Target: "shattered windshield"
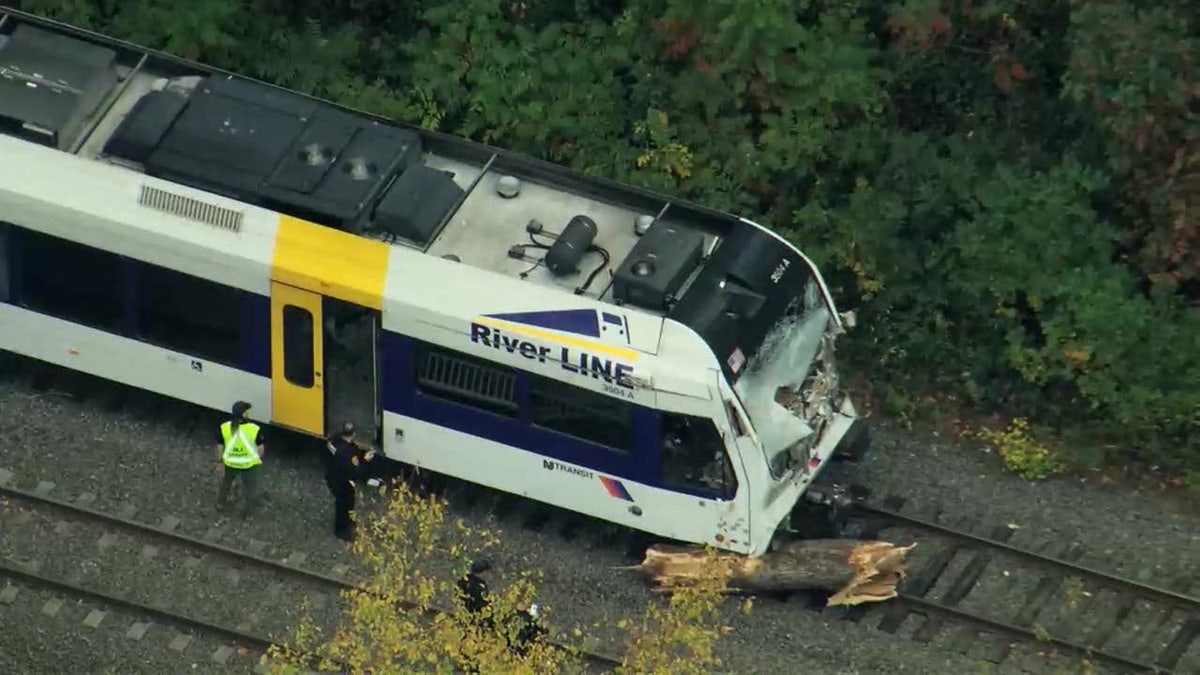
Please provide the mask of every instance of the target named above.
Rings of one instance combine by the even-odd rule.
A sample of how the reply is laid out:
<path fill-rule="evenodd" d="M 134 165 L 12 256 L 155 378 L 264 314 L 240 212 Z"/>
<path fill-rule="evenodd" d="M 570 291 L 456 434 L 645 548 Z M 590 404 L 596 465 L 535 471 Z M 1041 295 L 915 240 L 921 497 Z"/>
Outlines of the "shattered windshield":
<path fill-rule="evenodd" d="M 830 311 L 823 302 L 816 282 L 810 281 L 798 308 L 784 316 L 770 331 L 756 355 L 748 362 L 746 371 L 734 387 L 739 396 L 762 445 L 773 476 L 778 479 L 786 472 L 791 461 L 792 449 L 815 443 L 817 431 L 810 423 L 817 422 L 804 414 L 806 393 L 803 387 L 814 369 L 830 319 Z"/>

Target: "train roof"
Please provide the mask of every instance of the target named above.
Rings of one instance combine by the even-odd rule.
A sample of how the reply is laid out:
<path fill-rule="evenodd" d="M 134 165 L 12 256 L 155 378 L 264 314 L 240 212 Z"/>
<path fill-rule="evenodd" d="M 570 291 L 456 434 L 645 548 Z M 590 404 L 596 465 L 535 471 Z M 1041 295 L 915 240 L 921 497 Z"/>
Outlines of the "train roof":
<path fill-rule="evenodd" d="M 395 122 L 58 23 L 0 8 L 0 132 L 90 159 L 122 165 L 156 177 L 373 240 L 560 292 L 563 307 L 582 298 L 680 322 L 703 338 L 730 376 L 756 351 L 769 329 L 815 276 L 836 323 L 838 314 L 818 272 L 806 257 L 780 237 L 749 221 L 470 141 Z M 234 218 L 228 209 L 191 207 L 183 215 L 195 219 Z"/>

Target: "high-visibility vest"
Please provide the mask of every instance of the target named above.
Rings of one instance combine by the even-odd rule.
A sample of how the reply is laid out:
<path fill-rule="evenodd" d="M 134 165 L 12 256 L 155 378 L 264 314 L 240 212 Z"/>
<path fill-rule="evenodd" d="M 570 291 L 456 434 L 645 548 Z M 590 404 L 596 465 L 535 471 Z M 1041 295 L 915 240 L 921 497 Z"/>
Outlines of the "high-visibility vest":
<path fill-rule="evenodd" d="M 224 443 L 222 461 L 227 467 L 235 469 L 247 469 L 263 463 L 256 450 L 254 442 L 257 438 L 259 426 L 250 422 L 241 423 L 235 434 L 231 430 L 231 422 L 226 421 L 220 427 Z"/>

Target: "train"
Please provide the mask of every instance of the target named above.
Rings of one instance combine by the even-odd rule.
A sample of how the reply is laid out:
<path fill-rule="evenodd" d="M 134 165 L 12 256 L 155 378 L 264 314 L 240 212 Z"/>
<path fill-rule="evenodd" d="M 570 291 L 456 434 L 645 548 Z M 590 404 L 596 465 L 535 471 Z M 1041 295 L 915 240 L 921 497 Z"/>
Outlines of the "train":
<path fill-rule="evenodd" d="M 834 348 L 855 317 L 839 311 L 818 267 L 779 234 L 746 219 L 457 137 L 378 117 L 263 82 L 14 10 L 0 11 L 0 349 L 218 411 L 241 399 L 252 403 L 251 418 L 278 429 L 322 438 L 345 420 L 355 420 L 388 462 L 466 481 L 665 539 L 760 556 L 790 527 L 798 504 L 830 504 L 844 496 L 818 479 L 830 461 L 861 460 L 868 447 L 866 426 L 841 383 Z"/>

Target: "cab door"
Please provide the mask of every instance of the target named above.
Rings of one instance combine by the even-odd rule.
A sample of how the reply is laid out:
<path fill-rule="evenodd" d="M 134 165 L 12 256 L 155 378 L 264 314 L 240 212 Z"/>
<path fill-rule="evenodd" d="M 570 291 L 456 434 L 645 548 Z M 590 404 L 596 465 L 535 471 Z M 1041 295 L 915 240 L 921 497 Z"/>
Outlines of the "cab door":
<path fill-rule="evenodd" d="M 324 430 L 323 338 L 322 299 L 321 295 L 273 281 L 271 285 L 272 421 L 278 425 L 323 436 Z"/>

